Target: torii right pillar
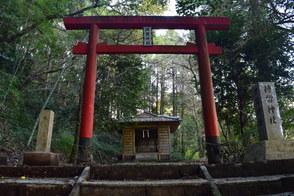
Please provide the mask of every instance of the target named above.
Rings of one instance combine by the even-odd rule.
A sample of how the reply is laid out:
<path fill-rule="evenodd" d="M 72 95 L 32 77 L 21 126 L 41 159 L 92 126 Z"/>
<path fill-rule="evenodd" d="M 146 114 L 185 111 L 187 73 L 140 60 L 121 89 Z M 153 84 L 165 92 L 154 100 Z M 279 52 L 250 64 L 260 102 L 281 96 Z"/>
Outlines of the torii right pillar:
<path fill-rule="evenodd" d="M 202 103 L 204 123 L 205 128 L 206 146 L 207 154 L 209 163 L 221 163 L 220 140 L 220 131 L 219 131 L 217 115 L 214 97 L 212 77 L 211 70 L 211 66 L 209 56 L 208 46 L 206 34 L 206 29 L 204 24 L 197 26 L 196 33 L 197 44 L 199 51 L 198 56 L 199 72 L 201 92 Z"/>

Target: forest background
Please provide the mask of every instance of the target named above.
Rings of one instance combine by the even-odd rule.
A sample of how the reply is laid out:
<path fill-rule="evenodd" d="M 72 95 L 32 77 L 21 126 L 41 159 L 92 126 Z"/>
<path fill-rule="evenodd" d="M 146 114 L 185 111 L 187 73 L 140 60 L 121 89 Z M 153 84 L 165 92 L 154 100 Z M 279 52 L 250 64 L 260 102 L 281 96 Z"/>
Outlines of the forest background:
<path fill-rule="evenodd" d="M 79 126 L 79 112 L 85 65 L 85 56 L 73 56 L 71 48 L 78 41 L 87 41 L 89 34 L 85 31 L 66 31 L 62 20 L 63 16 L 114 15 L 163 15 L 170 2 L 166 0 L 95 0 L 12 0 L 6 1 L 0 0 L 0 147 L 0 151 L 11 154 L 34 148 L 36 136 L 35 125 L 41 109 L 46 108 L 55 111 L 55 120 L 51 151 L 64 153 L 67 159 L 73 158 L 75 136 Z M 232 21 L 230 30 L 222 32 L 209 32 L 208 37 L 209 42 L 214 42 L 225 50 L 222 56 L 211 58 L 215 96 L 224 158 L 225 162 L 237 162 L 242 160 L 246 147 L 258 140 L 258 134 L 253 99 L 253 88 L 258 81 L 275 82 L 285 135 L 285 139 L 294 139 L 294 70 L 293 45 L 294 2 L 290 0 L 267 0 L 263 1 L 255 0 L 176 0 L 176 10 L 179 16 L 229 16 Z M 205 158 L 204 137 L 197 59 L 192 55 L 103 55 L 98 58 L 98 67 L 95 104 L 95 126 L 92 151 L 96 161 L 101 162 L 116 161 L 116 157 L 121 153 L 121 136 L 116 122 L 133 116 L 139 111 L 147 111 L 159 114 L 179 116 L 182 120 L 181 125 L 172 138 L 173 151 L 172 160 L 197 160 Z M 102 30 L 99 42 L 106 42 L 110 44 L 142 44 L 142 30 Z M 195 42 L 194 32 L 167 31 L 154 32 L 154 44 L 169 44 L 182 45 L 188 42 Z"/>

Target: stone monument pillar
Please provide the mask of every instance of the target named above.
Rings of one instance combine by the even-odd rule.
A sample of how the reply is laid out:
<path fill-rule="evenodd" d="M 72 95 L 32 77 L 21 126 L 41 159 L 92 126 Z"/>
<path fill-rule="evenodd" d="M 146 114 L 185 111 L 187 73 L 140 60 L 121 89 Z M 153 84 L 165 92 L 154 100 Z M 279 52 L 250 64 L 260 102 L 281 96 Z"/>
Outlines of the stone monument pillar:
<path fill-rule="evenodd" d="M 36 145 L 36 151 L 26 152 L 24 152 L 23 157 L 23 164 L 28 165 L 57 165 L 58 163 L 58 155 L 55 153 L 50 152 L 51 142 L 53 127 L 54 116 L 54 112 L 50 110 L 44 110 L 40 112 L 39 120 L 39 125 L 37 138 Z"/>
<path fill-rule="evenodd" d="M 255 106 L 257 118 L 259 135 L 261 141 L 262 140 L 283 140 L 284 138 L 283 134 L 282 121 L 280 115 L 274 84 L 273 82 L 259 82 L 255 89 Z"/>
<path fill-rule="evenodd" d="M 256 161 L 271 160 L 290 159 L 294 159 L 294 141 L 285 141 L 284 137 L 281 118 L 276 94 L 274 84 L 273 82 L 259 82 L 255 88 L 254 97 L 255 107 L 257 119 L 259 136 L 260 142 L 256 144 L 249 146 L 245 155 L 244 161 Z"/>
<path fill-rule="evenodd" d="M 36 151 L 45 152 L 50 152 L 51 142 L 53 127 L 54 116 L 54 112 L 50 110 L 43 110 L 40 115 L 40 119 L 39 123 L 37 139 L 36 144 Z"/>

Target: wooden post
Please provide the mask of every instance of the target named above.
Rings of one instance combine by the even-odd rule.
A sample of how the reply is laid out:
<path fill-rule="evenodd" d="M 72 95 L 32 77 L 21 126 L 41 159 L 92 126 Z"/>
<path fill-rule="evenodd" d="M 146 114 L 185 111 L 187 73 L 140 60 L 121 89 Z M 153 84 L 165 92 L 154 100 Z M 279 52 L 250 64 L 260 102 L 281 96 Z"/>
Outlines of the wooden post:
<path fill-rule="evenodd" d="M 96 67 L 97 63 L 96 52 L 96 45 L 99 38 L 99 29 L 97 25 L 93 24 L 90 29 L 89 34 L 87 61 L 84 80 L 84 85 L 83 90 L 81 118 L 80 131 L 79 145 L 78 162 L 81 163 L 87 163 L 91 162 L 91 140 L 93 136 L 94 114 L 95 97 L 96 81 Z"/>
<path fill-rule="evenodd" d="M 38 131 L 36 147 L 36 151 L 46 152 L 50 152 L 51 142 L 53 126 L 54 116 L 54 112 L 50 110 L 43 110 L 40 114 L 40 118 Z"/>
<path fill-rule="evenodd" d="M 206 141 L 206 145 L 208 160 L 209 163 L 221 163 L 220 140 L 220 132 L 218 126 L 218 122 L 216 109 L 214 97 L 212 77 L 210 61 L 209 56 L 208 46 L 206 34 L 206 30 L 204 25 L 198 25 L 196 32 L 196 36 L 199 49 L 198 57 L 200 85 L 201 89 L 201 93 L 202 103 L 204 122 Z"/>
<path fill-rule="evenodd" d="M 124 128 L 123 131 L 123 135 L 122 140 L 123 138 L 123 160 L 130 160 L 134 157 L 136 153 L 135 146 L 135 130 L 136 129 L 128 127 L 130 128 Z"/>

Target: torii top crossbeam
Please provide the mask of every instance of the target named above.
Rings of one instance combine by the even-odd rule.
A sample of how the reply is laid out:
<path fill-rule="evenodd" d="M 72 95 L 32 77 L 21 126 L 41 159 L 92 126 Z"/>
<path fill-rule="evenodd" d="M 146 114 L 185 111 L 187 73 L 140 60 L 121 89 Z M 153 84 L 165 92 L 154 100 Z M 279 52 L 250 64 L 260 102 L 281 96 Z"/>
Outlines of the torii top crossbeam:
<path fill-rule="evenodd" d="M 189 29 L 194 30 L 200 25 L 204 25 L 207 30 L 227 30 L 230 24 L 229 18 L 225 17 L 184 17 L 174 16 L 170 17 L 164 16 L 86 16 L 84 17 L 65 17 L 64 20 L 65 27 L 70 30 L 77 29 L 90 29 L 91 25 L 95 24 L 101 29 L 141 29 L 144 27 L 150 26 L 154 29 Z"/>
<path fill-rule="evenodd" d="M 227 17 L 180 17 L 176 16 L 172 17 L 152 16 L 88 16 L 86 17 L 65 17 L 64 20 L 65 27 L 70 30 L 79 29 L 90 29 L 91 25 L 96 25 L 100 29 L 141 29 L 148 26 L 152 27 L 152 29 L 190 29 L 194 30 L 201 26 L 205 26 L 205 30 L 225 30 L 229 27 L 230 21 Z M 186 46 L 177 46 L 173 45 L 145 47 L 141 45 L 117 45 L 97 44 L 96 54 L 128 54 L 132 53 L 143 54 L 198 54 L 198 49 L 196 45 L 189 42 Z M 87 54 L 87 43 L 83 43 L 79 42 L 73 49 L 73 54 Z M 221 54 L 221 49 L 213 44 L 208 44 L 208 51 L 210 55 L 217 55 Z"/>
<path fill-rule="evenodd" d="M 230 24 L 230 19 L 226 17 L 186 17 L 138 16 L 88 16 L 84 17 L 65 17 L 64 22 L 66 29 L 72 30 L 79 29 L 84 29 L 89 30 L 89 39 L 88 43 L 78 43 L 73 49 L 74 54 L 87 54 L 87 61 L 83 93 L 82 113 L 80 127 L 79 154 L 79 159 L 83 161 L 89 156 L 85 153 L 93 134 L 94 110 L 96 79 L 96 58 L 97 54 L 128 54 L 133 53 L 144 54 L 148 54 L 152 53 L 157 54 L 194 54 L 198 56 L 199 73 L 203 111 L 208 161 L 212 163 L 216 163 L 220 161 L 219 137 L 220 133 L 218 127 L 218 123 L 214 98 L 210 61 L 209 58 L 210 55 L 219 55 L 221 52 L 221 48 L 207 42 L 206 32 L 210 30 L 227 30 Z M 110 45 L 99 42 L 99 29 L 145 29 L 152 29 L 181 29 L 194 30 L 196 34 L 196 38 L 197 44 L 188 43 L 187 45 L 178 46 L 172 45 L 149 45 L 144 41 L 144 45 Z"/>

